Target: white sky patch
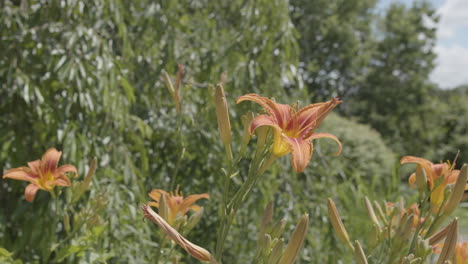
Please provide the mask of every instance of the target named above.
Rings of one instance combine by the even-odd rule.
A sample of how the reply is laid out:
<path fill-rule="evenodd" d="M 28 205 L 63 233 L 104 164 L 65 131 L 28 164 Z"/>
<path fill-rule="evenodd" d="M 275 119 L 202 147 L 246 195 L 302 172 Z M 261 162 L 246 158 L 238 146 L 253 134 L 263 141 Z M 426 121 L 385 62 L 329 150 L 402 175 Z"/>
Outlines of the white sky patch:
<path fill-rule="evenodd" d="M 464 84 L 468 84 L 468 50 L 467 48 L 457 44 L 451 45 L 438 45 L 435 49 L 435 51 L 438 55 L 437 62 L 437 66 L 432 73 L 431 78 L 434 82 L 440 85 L 440 87 L 445 89 L 450 88 L 454 88 L 457 86 Z"/>
<path fill-rule="evenodd" d="M 441 18 L 438 27 L 437 38 L 438 36 L 437 44 L 435 51 L 438 55 L 436 68 L 431 75 L 431 80 L 438 84 L 442 88 L 452 88 L 464 84 L 468 84 L 468 40 L 467 36 L 468 28 L 468 0 L 446 0 L 437 11 Z"/>
<path fill-rule="evenodd" d="M 465 27 L 468 27 L 468 1 L 464 0 L 446 0 L 443 4 L 438 10 L 438 12 L 441 16 L 441 20 L 439 25 L 438 36 L 440 39 L 447 38 L 451 38 L 456 37 L 457 31 Z"/>

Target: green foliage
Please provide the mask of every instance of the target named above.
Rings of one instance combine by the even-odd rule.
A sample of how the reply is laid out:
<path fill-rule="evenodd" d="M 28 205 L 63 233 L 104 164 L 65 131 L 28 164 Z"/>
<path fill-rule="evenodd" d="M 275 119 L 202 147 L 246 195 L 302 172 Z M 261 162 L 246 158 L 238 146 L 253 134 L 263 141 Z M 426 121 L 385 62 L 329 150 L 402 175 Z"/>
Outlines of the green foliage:
<path fill-rule="evenodd" d="M 376 0 L 297 0 L 292 0 L 291 4 L 293 8 L 291 14 L 294 23 L 300 34 L 299 42 L 301 55 L 300 70 L 309 94 L 315 99 L 328 99 L 332 96 L 339 96 L 345 98 L 345 103 L 349 96 L 357 90 L 364 80 L 371 55 L 375 45 L 372 29 L 374 18 Z"/>
<path fill-rule="evenodd" d="M 433 48 L 435 44 L 436 28 L 432 25 L 436 23 L 438 18 L 430 4 L 417 2 L 411 8 L 401 4 L 394 4 L 390 6 L 385 15 L 378 25 L 376 49 L 371 56 L 371 60 L 365 82 L 356 94 L 356 102 L 353 106 L 351 111 L 357 114 L 362 122 L 370 124 L 380 132 L 394 151 L 402 155 L 410 155 L 422 156 L 426 150 L 428 142 L 435 148 L 433 141 L 434 135 L 431 131 L 433 127 L 430 123 L 431 113 L 431 94 L 434 88 L 427 79 L 434 66 L 435 55 Z"/>
<path fill-rule="evenodd" d="M 157 254 L 159 229 L 142 221 L 140 205 L 149 200 L 147 193 L 154 188 L 172 190 L 178 183 L 185 194 L 210 192 L 211 200 L 204 202 L 205 216 L 187 238 L 212 251 L 216 241 L 217 212 L 223 192 L 220 180 L 223 148 L 217 134 L 211 84 L 218 83 L 221 72 L 227 72 L 226 94 L 229 104 L 234 137 L 239 143 L 242 136 L 240 117 L 250 106 L 233 104 L 238 95 L 253 92 L 276 97 L 280 103 L 291 101 L 283 94 L 301 95 L 304 102 L 339 95 L 346 99 L 340 111 L 369 124 L 376 130 L 337 115 L 330 115 L 320 130 L 338 135 L 344 146 L 341 157 L 328 157 L 337 149 L 333 142 L 317 140 L 313 159 L 306 173 L 294 174 L 286 157 L 263 176 L 252 196 L 237 213 L 226 247 L 225 263 L 248 263 L 253 259 L 259 220 L 266 203 L 273 199 L 279 216 L 283 216 L 291 228 L 304 212 L 310 213 L 309 231 L 298 263 L 349 263 L 353 254 L 337 243 L 326 215 L 326 196 L 338 197 L 345 211 L 355 210 L 344 219 L 354 237 L 368 234 L 361 224 L 365 207 L 360 202 L 364 195 L 396 198 L 400 181 L 393 153 L 418 154 L 425 152 L 436 157 L 452 158 L 455 148 L 466 149 L 466 122 L 459 121 L 467 114 L 466 97 L 445 92 L 439 101 L 427 95 L 434 91 L 426 79 L 433 66 L 434 29 L 425 26 L 424 18 L 436 20 L 429 5 L 417 5 L 411 8 L 395 5 L 390 8 L 378 26 L 374 0 L 332 1 L 269 0 L 253 1 L 127 1 L 0 1 L 0 168 L 3 172 L 39 158 L 49 146 L 63 151 L 62 163 L 74 164 L 80 172 L 72 188 L 62 188 L 57 203 L 46 191 L 40 191 L 32 205 L 22 199 L 26 183 L 5 178 L 0 185 L 0 263 L 151 263 Z M 173 76 L 179 63 L 186 66 L 181 89 L 182 110 L 179 115 L 161 77 L 163 69 Z M 93 157 L 98 157 L 98 169 L 89 190 L 79 199 L 72 198 Z M 243 183 L 248 161 L 241 163 L 240 174 L 232 179 L 236 188 Z M 197 263 L 194 259 L 182 254 L 183 263 Z M 433 117 L 428 110 L 441 110 Z M 233 151 L 238 153 L 239 146 L 233 145 Z"/>
<path fill-rule="evenodd" d="M 394 154 L 385 144 L 380 134 L 367 125 L 357 123 L 357 122 L 341 117 L 335 114 L 330 114 L 320 127 L 318 131 L 330 133 L 338 137 L 343 145 L 343 150 L 340 157 L 328 159 L 327 170 L 328 174 L 337 175 L 344 173 L 348 174 L 359 173 L 369 180 L 378 177 L 389 177 L 392 173 L 392 169 L 397 161 Z M 328 155 L 336 150 L 336 143 L 326 140 L 316 140 L 319 146 L 317 155 Z"/>

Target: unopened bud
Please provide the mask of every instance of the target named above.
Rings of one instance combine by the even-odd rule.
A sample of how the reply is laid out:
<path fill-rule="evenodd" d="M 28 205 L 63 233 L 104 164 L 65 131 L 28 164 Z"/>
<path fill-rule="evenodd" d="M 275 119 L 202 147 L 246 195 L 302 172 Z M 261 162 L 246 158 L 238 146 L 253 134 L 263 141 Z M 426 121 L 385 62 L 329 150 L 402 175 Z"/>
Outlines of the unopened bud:
<path fill-rule="evenodd" d="M 377 210 L 378 215 L 382 221 L 383 221 L 385 225 L 388 223 L 386 217 L 382 208 L 378 202 L 374 200 L 373 205 L 374 203 L 374 208 L 378 209 Z"/>
<path fill-rule="evenodd" d="M 164 219 L 171 225 L 173 225 L 172 221 L 169 214 L 170 214 L 169 206 L 168 206 L 167 202 L 167 198 L 165 194 L 161 194 L 161 196 L 159 200 L 159 204 L 158 211 L 160 216 Z"/>
<path fill-rule="evenodd" d="M 268 259 L 268 262 L 266 263 L 278 263 L 279 260 L 282 255 L 283 252 L 284 240 L 280 238 L 273 248 L 271 253 Z"/>
<path fill-rule="evenodd" d="M 180 113 L 181 109 L 180 107 L 181 103 L 180 94 L 180 86 L 182 81 L 183 73 L 183 66 L 184 65 L 180 64 L 178 66 L 178 70 L 176 78 L 175 87 L 173 84 L 171 78 L 168 73 L 164 71 L 163 74 L 167 89 L 168 89 L 170 93 L 173 98 L 174 104 L 175 104 L 177 113 Z"/>
<path fill-rule="evenodd" d="M 300 249 L 303 243 L 307 232 L 309 219 L 308 215 L 304 214 L 301 218 L 297 225 L 285 250 L 278 264 L 293 264 L 298 255 Z"/>
<path fill-rule="evenodd" d="M 287 220 L 283 219 L 279 221 L 274 225 L 273 225 L 270 232 L 269 232 L 273 239 L 278 238 L 283 234 L 286 223 L 286 221 Z"/>
<path fill-rule="evenodd" d="M 430 237 L 429 239 L 429 243 L 431 246 L 435 246 L 436 244 L 447 236 L 449 229 L 450 231 L 451 225 L 452 224 L 449 224 L 443 229 L 438 232 Z"/>
<path fill-rule="evenodd" d="M 378 225 L 376 226 L 380 227 L 380 224 L 378 220 L 376 215 L 375 214 L 373 207 L 371 203 L 367 197 L 366 195 L 365 198 L 365 202 L 369 217 L 374 225 Z"/>
<path fill-rule="evenodd" d="M 354 250 L 354 248 L 350 241 L 349 236 L 343 224 L 335 204 L 329 197 L 328 199 L 328 214 L 333 227 L 339 238 L 353 250 Z"/>
<path fill-rule="evenodd" d="M 422 167 L 422 166 L 418 164 L 416 168 L 416 184 L 419 191 L 423 192 L 427 190 L 427 176 L 425 171 Z"/>
<path fill-rule="evenodd" d="M 97 158 L 95 157 L 92 161 L 90 167 L 86 176 L 81 186 L 83 187 L 80 187 L 84 190 L 87 190 L 91 182 L 96 170 L 97 166 Z"/>
<path fill-rule="evenodd" d="M 215 264 L 216 262 L 209 252 L 205 249 L 199 246 L 192 243 L 185 238 L 180 234 L 173 228 L 160 216 L 155 212 L 147 205 L 143 205 L 142 209 L 144 213 L 144 217 L 150 220 L 158 225 L 166 235 L 170 238 L 180 246 L 188 253 L 195 258 L 202 261 L 210 261 Z"/>
<path fill-rule="evenodd" d="M 443 264 L 447 261 L 451 260 L 453 257 L 455 250 L 455 249 L 457 242 L 458 224 L 458 220 L 456 219 L 452 221 L 451 226 L 447 234 L 442 251 L 439 258 L 437 262 L 437 264 Z"/>
<path fill-rule="evenodd" d="M 82 183 L 79 186 L 76 190 L 76 193 L 73 193 L 72 203 L 73 202 L 75 202 L 79 200 L 86 190 L 88 190 L 97 167 L 97 158 L 95 157 L 92 161 L 90 165 L 90 167 L 86 176 Z"/>
<path fill-rule="evenodd" d="M 432 248 L 430 244 L 429 243 L 429 239 L 424 239 L 419 236 L 418 236 L 416 241 L 416 245 L 415 252 L 417 256 L 425 259 L 432 251 Z"/>
<path fill-rule="evenodd" d="M 273 210 L 274 210 L 272 201 L 270 201 L 266 207 L 264 211 L 262 221 L 261 223 L 259 235 L 262 236 L 265 234 L 265 231 L 270 224 L 272 220 L 273 216 Z"/>
<path fill-rule="evenodd" d="M 200 221 L 203 215 L 204 211 L 203 207 L 201 207 L 190 216 L 184 229 L 185 232 L 187 232 L 193 229 Z"/>
<path fill-rule="evenodd" d="M 359 241 L 356 240 L 354 244 L 354 252 L 356 260 L 358 264 L 368 264 L 367 259 L 363 250 L 359 242 Z"/>
<path fill-rule="evenodd" d="M 215 100 L 216 112 L 218 124 L 218 128 L 220 135 L 221 140 L 225 146 L 229 160 L 232 160 L 232 156 L 230 144 L 231 144 L 231 129 L 229 117 L 229 113 L 226 99 L 223 86 L 221 84 L 217 84 L 215 90 Z"/>
<path fill-rule="evenodd" d="M 167 72 L 163 71 L 164 81 L 165 79 L 166 86 L 172 97 L 173 96 L 174 98 L 175 94 L 175 90 L 173 85 L 172 82 L 171 78 Z"/>
<path fill-rule="evenodd" d="M 380 241 L 381 236 L 381 232 L 380 228 L 376 225 L 374 224 L 370 234 L 370 243 L 371 247 L 375 247 Z"/>
<path fill-rule="evenodd" d="M 464 163 L 464 165 L 460 171 L 459 175 L 452 193 L 443 213 L 448 216 L 454 212 L 461 200 L 463 196 L 468 178 L 468 165 Z"/>

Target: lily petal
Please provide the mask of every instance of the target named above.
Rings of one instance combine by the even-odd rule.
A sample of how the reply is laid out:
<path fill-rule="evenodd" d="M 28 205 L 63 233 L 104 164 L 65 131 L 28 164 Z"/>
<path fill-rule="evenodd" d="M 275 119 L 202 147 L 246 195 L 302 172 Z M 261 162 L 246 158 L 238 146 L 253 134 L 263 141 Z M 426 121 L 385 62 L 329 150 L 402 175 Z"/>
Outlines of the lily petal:
<path fill-rule="evenodd" d="M 60 186 L 64 186 L 67 187 L 71 186 L 71 182 L 69 178 L 67 176 L 63 175 L 60 175 L 56 177 L 54 181 L 53 180 L 54 185 Z"/>
<path fill-rule="evenodd" d="M 445 180 L 444 178 L 446 184 L 452 184 L 456 182 L 458 178 L 460 171 L 458 170 L 453 170 L 449 175 L 445 176 Z"/>
<path fill-rule="evenodd" d="M 54 148 L 49 148 L 46 152 L 42 157 L 41 162 L 42 160 L 42 173 L 45 174 L 49 172 L 54 172 L 57 168 L 62 152 L 58 151 Z"/>
<path fill-rule="evenodd" d="M 289 143 L 292 154 L 291 157 L 291 161 L 293 169 L 297 172 L 303 172 L 312 158 L 312 154 L 313 148 L 312 144 L 310 141 L 299 138 L 292 138 L 285 136 L 282 137 Z"/>
<path fill-rule="evenodd" d="M 335 136 L 331 134 L 327 133 L 313 133 L 306 139 L 311 140 L 321 138 L 328 138 L 332 139 L 337 143 L 339 148 L 337 152 L 332 155 L 336 156 L 340 155 L 340 154 L 342 150 L 342 145 L 338 138 Z"/>
<path fill-rule="evenodd" d="M 250 127 L 250 133 L 252 136 L 254 132 L 258 127 L 263 126 L 271 126 L 276 128 L 281 129 L 273 118 L 267 115 L 259 115 L 252 120 Z"/>
<path fill-rule="evenodd" d="M 412 173 L 409 178 L 408 181 L 408 182 L 410 186 L 410 187 L 414 189 L 415 187 L 414 185 L 416 181 L 416 173 Z"/>
<path fill-rule="evenodd" d="M 149 202 L 148 205 L 158 208 L 159 208 L 159 203 L 157 202 Z"/>
<path fill-rule="evenodd" d="M 425 170 L 428 180 L 431 190 L 433 186 L 433 182 L 436 178 L 435 171 L 434 173 L 433 166 L 434 164 L 428 160 L 423 158 L 412 156 L 405 156 L 400 160 L 400 164 L 413 163 L 419 164 Z"/>
<path fill-rule="evenodd" d="M 183 201 L 180 207 L 180 211 L 184 213 L 185 213 L 189 210 L 193 203 L 200 199 L 209 199 L 210 197 L 208 193 L 202 193 L 204 194 L 199 194 L 191 195 L 187 196 Z"/>
<path fill-rule="evenodd" d="M 314 104 L 305 107 L 299 110 L 289 122 L 287 128 L 297 130 L 299 135 L 303 135 L 307 138 L 309 131 L 315 130 L 321 123 L 328 114 L 330 112 L 339 104 L 342 102 L 339 99 L 335 98 L 327 102 Z"/>
<path fill-rule="evenodd" d="M 3 174 L 3 178 L 9 178 L 19 180 L 27 181 L 31 182 L 38 178 L 38 175 L 34 174 L 32 170 L 30 168 L 26 167 L 20 167 L 18 168 L 10 169 Z"/>
<path fill-rule="evenodd" d="M 31 169 L 34 174 L 38 175 L 40 172 L 40 164 L 41 164 L 40 160 L 36 160 L 34 161 L 28 162 L 28 165 L 30 169 Z"/>
<path fill-rule="evenodd" d="M 74 175 L 75 178 L 76 176 L 77 178 L 78 174 L 76 167 L 70 164 L 65 164 L 57 169 L 57 173 L 63 175 L 66 173 L 73 173 Z"/>
<path fill-rule="evenodd" d="M 25 198 L 28 202 L 32 202 L 34 199 L 38 190 L 41 188 L 35 184 L 32 183 L 28 185 L 25 190 Z"/>
<path fill-rule="evenodd" d="M 238 98 L 237 103 L 247 100 L 253 101 L 261 105 L 265 109 L 268 114 L 274 118 L 279 127 L 285 127 L 288 121 L 291 117 L 291 106 L 283 104 L 279 104 L 274 102 L 268 98 L 260 96 L 256 94 L 248 94 Z"/>
<path fill-rule="evenodd" d="M 159 202 L 161 195 L 165 195 L 166 197 L 166 202 L 169 207 L 172 211 L 176 210 L 177 205 L 176 204 L 174 200 L 175 199 L 171 199 L 172 196 L 167 192 L 161 189 L 154 189 L 148 194 L 154 201 Z"/>

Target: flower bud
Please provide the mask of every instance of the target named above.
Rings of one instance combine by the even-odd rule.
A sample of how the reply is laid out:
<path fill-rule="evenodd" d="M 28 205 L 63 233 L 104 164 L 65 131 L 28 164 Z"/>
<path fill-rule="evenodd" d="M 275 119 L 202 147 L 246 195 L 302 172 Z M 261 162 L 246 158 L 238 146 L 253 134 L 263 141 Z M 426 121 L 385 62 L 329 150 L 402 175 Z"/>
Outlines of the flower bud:
<path fill-rule="evenodd" d="M 266 263 L 278 263 L 279 260 L 282 255 L 283 252 L 284 240 L 280 238 L 273 248 L 271 253 L 268 259 L 268 262 Z"/>
<path fill-rule="evenodd" d="M 273 239 L 278 238 L 283 234 L 286 223 L 286 221 L 287 220 L 283 219 L 279 221 L 273 226 L 272 227 L 270 232 L 269 232 Z"/>
<path fill-rule="evenodd" d="M 372 205 L 366 195 L 365 197 L 365 202 L 369 217 L 374 225 L 378 225 L 376 226 L 380 227 L 380 224 L 375 213 Z"/>
<path fill-rule="evenodd" d="M 363 250 L 359 242 L 359 241 L 356 240 L 354 244 L 354 252 L 356 260 L 358 264 L 368 264 L 367 259 Z"/>
<path fill-rule="evenodd" d="M 200 221 L 203 215 L 204 211 L 203 207 L 200 207 L 198 210 L 193 213 L 187 221 L 187 223 L 184 228 L 184 232 L 187 232 L 193 229 Z"/>
<path fill-rule="evenodd" d="M 456 209 L 462 198 L 466 187 L 466 185 L 468 178 L 468 165 L 464 163 L 464 165 L 460 171 L 458 178 L 455 184 L 452 194 L 449 199 L 444 211 L 444 214 L 448 216 L 448 215 L 452 214 L 455 209 Z"/>
<path fill-rule="evenodd" d="M 418 164 L 416 168 L 416 184 L 419 191 L 423 192 L 427 190 L 427 176 L 425 171 L 422 167 L 422 166 Z"/>
<path fill-rule="evenodd" d="M 159 200 L 159 206 L 158 211 L 160 216 L 167 221 L 169 221 L 170 218 L 169 213 L 169 207 L 167 203 L 167 199 L 166 195 L 162 194 Z"/>
<path fill-rule="evenodd" d="M 328 214 L 332 225 L 339 238 L 353 250 L 354 250 L 354 248 L 350 241 L 349 236 L 343 224 L 335 204 L 332 199 L 328 198 Z"/>
<path fill-rule="evenodd" d="M 265 231 L 270 224 L 272 220 L 273 216 L 273 203 L 271 200 L 266 207 L 264 211 L 262 220 L 260 228 L 259 236 L 262 237 L 265 233 Z"/>
<path fill-rule="evenodd" d="M 420 257 L 425 259 L 432 251 L 432 248 L 430 244 L 429 243 L 429 239 L 424 239 L 419 236 L 417 238 L 415 250 L 416 256 Z"/>
<path fill-rule="evenodd" d="M 381 236 L 381 232 L 380 228 L 376 225 L 374 224 L 370 234 L 370 243 L 371 247 L 375 247 L 380 241 Z"/>
<path fill-rule="evenodd" d="M 378 209 L 377 210 L 378 215 L 380 218 L 384 223 L 385 226 L 388 223 L 386 217 L 386 216 L 383 211 L 381 206 L 380 205 L 377 201 L 374 201 L 373 204 L 374 204 L 374 208 Z"/>
<path fill-rule="evenodd" d="M 90 165 L 90 167 L 86 176 L 82 183 L 80 184 L 75 193 L 73 193 L 72 202 L 73 203 L 79 200 L 84 193 L 89 187 L 96 170 L 97 166 L 97 158 L 95 157 L 92 161 Z"/>
<path fill-rule="evenodd" d="M 285 250 L 278 264 L 293 264 L 298 255 L 300 249 L 303 243 L 307 232 L 309 219 L 308 214 L 304 214 L 301 218 L 297 225 Z"/>
<path fill-rule="evenodd" d="M 144 217 L 150 220 L 158 225 L 166 235 L 170 238 L 180 246 L 188 253 L 195 258 L 202 261 L 209 261 L 213 263 L 217 263 L 216 262 L 209 252 L 205 249 L 192 243 L 185 238 L 181 235 L 164 220 L 164 219 L 151 209 L 149 205 L 143 205 L 142 209 L 144 213 Z"/>
<path fill-rule="evenodd" d="M 439 258 L 437 262 L 437 264 L 443 264 L 447 261 L 452 259 L 454 255 L 455 248 L 457 243 L 458 223 L 458 219 L 456 219 L 452 221 L 452 222 L 443 246 L 442 251 Z"/>
<path fill-rule="evenodd" d="M 449 229 L 450 231 L 451 225 L 452 224 L 449 224 L 443 229 L 438 232 L 430 237 L 429 239 L 429 243 L 431 246 L 435 246 L 436 244 L 447 236 Z"/>
<path fill-rule="evenodd" d="M 231 129 L 229 117 L 229 113 L 226 99 L 223 86 L 221 84 L 217 84 L 215 90 L 215 100 L 216 112 L 218 123 L 218 128 L 220 135 L 221 140 L 225 146 L 229 160 L 232 160 L 232 155 L 230 146 L 231 140 Z"/>

